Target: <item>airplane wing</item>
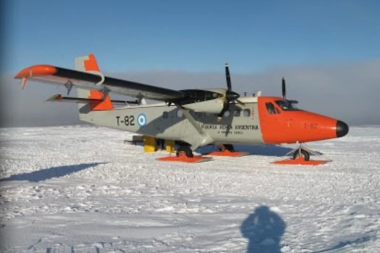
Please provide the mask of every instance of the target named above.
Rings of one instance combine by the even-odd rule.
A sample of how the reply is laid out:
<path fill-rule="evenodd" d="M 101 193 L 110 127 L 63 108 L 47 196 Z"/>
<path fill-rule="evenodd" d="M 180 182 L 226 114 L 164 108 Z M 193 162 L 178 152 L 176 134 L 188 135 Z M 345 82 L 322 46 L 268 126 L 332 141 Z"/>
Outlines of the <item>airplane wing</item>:
<path fill-rule="evenodd" d="M 23 87 L 25 86 L 26 80 L 31 80 L 55 84 L 62 84 L 67 86 L 75 86 L 77 87 L 103 91 L 105 87 L 112 92 L 138 98 L 143 98 L 171 102 L 179 101 L 185 98 L 186 94 L 180 91 L 168 89 L 136 82 L 104 76 L 101 72 L 92 71 L 90 72 L 86 72 L 62 68 L 50 65 L 33 65 L 35 66 L 28 67 L 19 72 L 15 77 L 17 79 L 23 79 Z"/>
<path fill-rule="evenodd" d="M 221 115 L 227 110 L 230 102 L 238 99 L 240 95 L 231 90 L 231 82 L 229 76 L 228 64 L 226 67 L 227 89 L 204 90 L 200 89 L 196 89 L 174 90 L 150 85 L 141 83 L 104 76 L 99 70 L 94 57 L 91 53 L 89 56 L 92 60 L 88 59 L 84 61 L 85 71 L 80 68 L 76 70 L 67 69 L 50 65 L 36 65 L 28 67 L 19 72 L 15 77 L 17 79 L 23 79 L 22 84 L 22 88 L 24 88 L 27 80 L 31 80 L 55 84 L 61 84 L 65 85 L 69 93 L 73 86 L 84 89 L 91 90 L 102 91 L 104 96 L 107 92 L 112 92 L 136 98 L 140 100 L 144 98 L 172 103 L 182 106 L 183 108 L 199 112 L 213 113 Z M 73 101 L 83 103 L 83 100 L 73 100 L 67 97 L 55 98 L 54 101 Z M 83 57 L 77 57 L 78 61 L 81 61 Z M 88 68 L 86 68 L 86 64 L 90 64 Z"/>

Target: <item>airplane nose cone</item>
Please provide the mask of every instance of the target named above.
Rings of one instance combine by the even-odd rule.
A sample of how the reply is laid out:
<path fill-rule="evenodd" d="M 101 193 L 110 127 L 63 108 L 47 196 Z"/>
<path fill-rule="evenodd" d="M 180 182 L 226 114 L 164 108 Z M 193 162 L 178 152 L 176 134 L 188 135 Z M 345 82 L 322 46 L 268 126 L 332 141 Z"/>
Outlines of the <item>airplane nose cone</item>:
<path fill-rule="evenodd" d="M 338 120 L 336 126 L 336 136 L 338 137 L 342 137 L 346 135 L 348 133 L 349 129 L 348 125 L 347 124 L 343 122 Z"/>

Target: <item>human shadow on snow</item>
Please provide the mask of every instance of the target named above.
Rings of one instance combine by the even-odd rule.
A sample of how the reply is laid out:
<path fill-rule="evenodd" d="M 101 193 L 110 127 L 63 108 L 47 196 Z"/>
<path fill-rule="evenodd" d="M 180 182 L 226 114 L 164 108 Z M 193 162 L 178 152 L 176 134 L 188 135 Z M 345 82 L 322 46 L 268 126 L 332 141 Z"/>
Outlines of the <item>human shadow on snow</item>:
<path fill-rule="evenodd" d="M 19 175 L 13 175 L 7 178 L 0 179 L 0 182 L 9 181 L 24 181 L 37 182 L 60 177 L 74 173 L 91 167 L 94 167 L 100 164 L 105 164 L 103 163 L 83 163 L 85 164 L 69 165 L 61 166 L 44 169 L 27 173 L 17 174 Z"/>
<path fill-rule="evenodd" d="M 247 217 L 243 222 L 241 226 L 241 232 L 243 236 L 249 240 L 247 249 L 247 253 L 281 253 L 280 241 L 282 236 L 285 232 L 286 224 L 279 215 L 272 211 L 266 206 L 261 206 L 256 208 L 254 212 Z"/>

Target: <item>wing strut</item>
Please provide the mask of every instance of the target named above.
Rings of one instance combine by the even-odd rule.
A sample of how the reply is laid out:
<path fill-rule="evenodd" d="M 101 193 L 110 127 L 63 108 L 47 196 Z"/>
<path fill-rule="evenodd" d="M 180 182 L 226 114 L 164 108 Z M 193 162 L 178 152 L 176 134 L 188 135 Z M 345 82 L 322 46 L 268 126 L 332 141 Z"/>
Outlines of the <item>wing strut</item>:
<path fill-rule="evenodd" d="M 69 80 L 64 84 L 67 89 L 67 95 L 69 95 L 73 86 L 73 83 Z"/>
<path fill-rule="evenodd" d="M 23 77 L 22 82 L 22 88 L 21 86 L 22 90 L 24 90 L 25 86 L 26 86 L 27 78 L 28 77 Z"/>
<path fill-rule="evenodd" d="M 201 128 L 189 112 L 189 110 L 185 109 L 179 107 L 185 117 L 189 122 L 192 127 L 193 128 L 187 129 L 187 135 L 183 136 L 182 140 L 190 144 L 191 145 L 191 149 L 194 150 L 199 147 L 205 145 L 206 145 L 211 143 L 215 141 L 204 131 Z"/>

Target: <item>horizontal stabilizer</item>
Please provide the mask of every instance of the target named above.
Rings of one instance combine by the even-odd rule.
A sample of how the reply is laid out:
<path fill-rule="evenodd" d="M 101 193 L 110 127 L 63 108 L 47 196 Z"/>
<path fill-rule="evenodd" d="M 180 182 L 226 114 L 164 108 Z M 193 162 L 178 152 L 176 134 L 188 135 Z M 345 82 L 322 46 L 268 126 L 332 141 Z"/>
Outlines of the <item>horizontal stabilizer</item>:
<path fill-rule="evenodd" d="M 91 99 L 72 97 L 64 97 L 60 94 L 56 94 L 46 100 L 46 101 L 53 102 L 63 102 L 82 103 L 97 102 L 101 102 L 104 100 L 100 99 Z M 115 104 L 139 104 L 138 100 L 134 101 L 115 100 L 111 100 L 112 103 Z"/>

